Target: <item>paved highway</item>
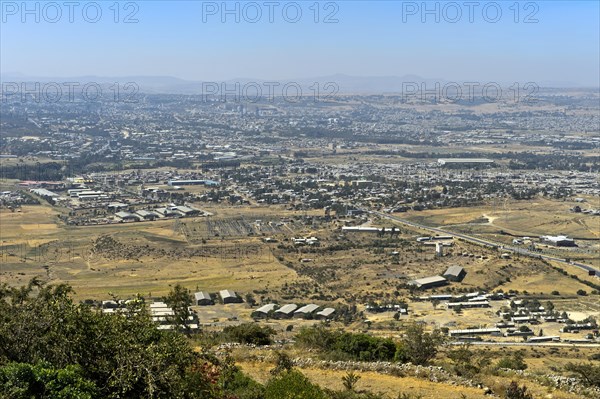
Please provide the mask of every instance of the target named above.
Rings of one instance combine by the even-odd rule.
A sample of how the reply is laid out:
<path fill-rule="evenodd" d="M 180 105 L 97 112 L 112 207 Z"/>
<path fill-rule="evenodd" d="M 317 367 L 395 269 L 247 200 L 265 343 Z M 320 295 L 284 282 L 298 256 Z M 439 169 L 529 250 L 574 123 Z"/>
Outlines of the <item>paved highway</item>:
<path fill-rule="evenodd" d="M 381 212 L 375 211 L 367 211 L 370 213 L 410 226 L 418 228 L 439 234 L 447 235 L 462 239 L 466 241 L 496 249 L 500 249 L 506 252 L 510 252 L 534 258 L 558 262 L 575 266 L 587 271 L 592 271 L 596 272 L 596 275 L 600 275 L 600 270 L 597 269 L 589 265 L 578 262 L 568 261 L 564 259 L 548 255 L 532 252 L 526 249 L 509 246 L 504 245 L 504 244 L 482 239 L 460 233 L 453 232 L 439 228 L 426 226 L 395 216 Z"/>

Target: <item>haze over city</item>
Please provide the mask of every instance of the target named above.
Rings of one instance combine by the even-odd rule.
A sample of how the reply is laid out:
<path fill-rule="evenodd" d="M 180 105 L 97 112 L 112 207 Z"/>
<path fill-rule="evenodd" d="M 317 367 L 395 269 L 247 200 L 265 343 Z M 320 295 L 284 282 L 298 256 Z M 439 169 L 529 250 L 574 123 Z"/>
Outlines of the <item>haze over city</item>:
<path fill-rule="evenodd" d="M 0 1 L 0 399 L 600 399 L 600 1 Z"/>
<path fill-rule="evenodd" d="M 1 31 L 3 39 L 0 67 L 3 74 L 20 74 L 31 77 L 128 76 L 170 76 L 193 81 L 241 79 L 295 79 L 342 74 L 354 76 L 401 76 L 413 74 L 432 79 L 519 82 L 533 81 L 557 85 L 598 86 L 599 6 L 595 1 L 513 3 L 459 2 L 407 2 L 372 1 L 322 2 L 316 8 L 313 3 L 257 2 L 213 2 L 190 1 L 121 3 L 118 9 L 105 2 L 97 9 L 82 3 L 71 8 L 57 2 L 58 7 L 45 9 L 42 2 L 3 2 Z M 562 62 L 555 62 L 558 53 Z"/>

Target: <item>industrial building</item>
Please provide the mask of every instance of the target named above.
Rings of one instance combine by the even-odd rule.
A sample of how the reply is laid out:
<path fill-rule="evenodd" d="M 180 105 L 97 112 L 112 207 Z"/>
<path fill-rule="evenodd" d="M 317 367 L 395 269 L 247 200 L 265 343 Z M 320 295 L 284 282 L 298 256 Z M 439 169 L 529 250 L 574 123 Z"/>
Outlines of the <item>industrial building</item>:
<path fill-rule="evenodd" d="M 262 306 L 254 311 L 253 311 L 251 316 L 254 318 L 264 318 L 268 317 L 268 315 L 276 309 L 277 305 L 275 304 L 267 304 Z"/>
<path fill-rule="evenodd" d="M 274 312 L 274 317 L 277 318 L 291 318 L 294 312 L 298 307 L 296 304 L 288 304 L 283 306 L 279 309 Z"/>
<path fill-rule="evenodd" d="M 471 329 L 455 330 L 451 330 L 450 329 L 449 334 L 452 338 L 454 336 L 477 335 L 484 335 L 488 334 L 497 335 L 501 334 L 501 330 L 498 328 L 481 328 L 479 329 Z"/>
<path fill-rule="evenodd" d="M 297 318 L 303 318 L 315 312 L 319 307 L 318 305 L 313 304 L 309 304 L 302 307 L 294 312 L 294 317 Z"/>
<path fill-rule="evenodd" d="M 448 281 L 444 277 L 440 276 L 434 276 L 413 280 L 408 284 L 413 285 L 420 289 L 426 289 L 443 286 L 448 284 Z"/>
<path fill-rule="evenodd" d="M 450 266 L 442 276 L 445 278 L 450 281 L 459 282 L 463 280 L 467 273 L 466 272 L 462 267 L 454 265 L 455 266 Z"/>
<path fill-rule="evenodd" d="M 144 210 L 139 210 L 134 213 L 144 220 L 148 221 L 152 221 L 158 218 L 159 217 L 158 214 L 155 213 L 150 211 Z"/>
<path fill-rule="evenodd" d="M 124 211 L 120 211 L 115 214 L 116 217 L 120 219 L 124 222 L 128 222 L 135 221 L 135 222 L 140 221 L 140 216 Z"/>
<path fill-rule="evenodd" d="M 205 291 L 199 291 L 201 292 L 197 292 L 194 294 L 196 305 L 200 306 L 204 306 L 211 305 L 214 303 L 209 293 Z"/>
<path fill-rule="evenodd" d="M 461 308 L 481 308 L 488 307 L 490 306 L 488 301 L 486 300 L 482 300 L 484 301 L 478 301 L 456 302 L 451 302 L 447 303 L 447 305 L 448 309 Z"/>
<path fill-rule="evenodd" d="M 239 297 L 238 297 L 237 293 L 231 290 L 222 290 L 218 292 L 222 300 L 223 304 L 239 303 L 243 302 L 241 298 Z"/>
<path fill-rule="evenodd" d="M 560 236 L 541 236 L 540 239 L 541 242 L 548 245 L 567 247 L 575 247 L 576 245 L 574 239 L 568 237 L 563 235 L 558 235 Z"/>
<path fill-rule="evenodd" d="M 316 317 L 317 319 L 326 320 L 333 318 L 334 312 L 335 314 L 335 309 L 333 308 L 326 308 L 316 313 Z"/>

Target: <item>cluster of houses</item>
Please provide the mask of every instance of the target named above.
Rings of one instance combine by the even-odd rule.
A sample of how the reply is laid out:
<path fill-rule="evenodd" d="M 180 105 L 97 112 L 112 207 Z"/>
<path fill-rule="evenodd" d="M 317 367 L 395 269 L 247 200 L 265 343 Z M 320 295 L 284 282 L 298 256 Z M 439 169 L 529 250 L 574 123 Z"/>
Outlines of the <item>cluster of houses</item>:
<path fill-rule="evenodd" d="M 276 304 L 271 303 L 262 306 L 252 312 L 252 317 L 258 319 L 271 317 L 277 319 L 303 318 L 301 319 L 312 318 L 322 320 L 328 320 L 333 318 L 335 313 L 335 309 L 328 307 L 322 308 L 318 305 L 312 304 L 301 306 L 294 304 L 287 304 L 280 307 Z"/>
<path fill-rule="evenodd" d="M 313 304 L 309 304 L 302 306 L 295 304 L 287 304 L 282 306 L 272 303 L 268 303 L 254 310 L 251 315 L 254 319 L 274 318 L 279 319 L 304 318 L 311 318 L 323 320 L 332 319 L 335 313 L 335 308 L 327 307 L 322 308 L 318 305 Z M 221 290 L 218 294 L 220 300 L 223 304 L 238 303 L 244 302 L 241 298 L 235 291 L 229 290 Z M 198 306 L 205 306 L 212 305 L 216 302 L 211 294 L 205 291 L 194 292 L 195 304 Z"/>
<path fill-rule="evenodd" d="M 560 315 L 556 312 L 538 304 L 527 304 L 522 300 L 514 300 L 509 303 L 512 310 L 498 313 L 502 320 L 493 327 L 452 330 L 448 332 L 449 336 L 463 341 L 480 340 L 482 335 L 489 335 L 493 337 L 520 337 L 530 343 L 549 342 L 557 342 L 562 341 L 576 343 L 594 343 L 594 337 L 600 336 L 597 324 L 593 322 L 582 322 L 576 323 L 569 319 L 565 312 Z M 575 338 L 563 339 L 559 336 L 535 336 L 534 331 L 527 325 L 535 325 L 543 322 L 558 323 L 566 324 L 561 329 L 562 333 L 574 332 L 576 333 L 582 330 L 593 330 L 584 338 Z M 488 297 L 497 299 L 505 294 L 492 294 L 496 297 Z M 476 300 L 475 293 L 468 295 Z"/>

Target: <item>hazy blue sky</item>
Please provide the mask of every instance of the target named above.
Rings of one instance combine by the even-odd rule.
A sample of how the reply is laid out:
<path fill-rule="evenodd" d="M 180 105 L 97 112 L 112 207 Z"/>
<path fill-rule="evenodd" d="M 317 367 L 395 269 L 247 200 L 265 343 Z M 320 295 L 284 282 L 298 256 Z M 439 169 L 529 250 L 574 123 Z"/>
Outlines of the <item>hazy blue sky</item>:
<path fill-rule="evenodd" d="M 98 1 L 103 15 L 96 24 L 83 19 L 83 5 L 87 6 L 87 19 L 94 20 L 95 10 L 91 2 L 80 1 L 73 14 L 74 23 L 69 21 L 69 7 L 57 0 L 62 16 L 57 18 L 56 7 L 44 6 L 49 2 L 38 2 L 40 23 L 35 22 L 36 12 L 25 15 L 20 2 L 3 1 L 0 55 L 1 72 L 56 77 L 91 75 L 112 76 L 141 75 L 167 75 L 196 80 L 214 80 L 244 77 L 271 79 L 285 79 L 320 76 L 338 73 L 369 76 L 416 74 L 425 77 L 458 80 L 539 82 L 548 81 L 566 81 L 599 86 L 600 10 L 598 1 L 478 2 L 473 11 L 473 22 L 469 21 L 469 8 L 464 1 L 456 1 L 463 16 L 457 17 L 456 8 L 448 2 L 428 2 L 427 8 L 438 7 L 439 23 L 435 22 L 436 14 L 422 15 L 422 2 L 382 1 L 355 1 L 319 2 L 320 13 L 315 24 L 314 1 L 299 1 L 302 17 L 296 23 L 288 22 L 296 17 L 294 5 L 286 1 L 274 2 L 273 24 L 269 20 L 269 6 L 263 1 L 257 1 L 263 16 L 253 24 L 257 8 L 238 1 L 240 23 L 236 23 L 234 14 L 221 15 L 222 2 L 182 1 L 137 1 L 136 23 L 122 23 L 134 6 L 124 9 L 127 2 L 120 2 L 119 24 L 114 22 L 113 1 Z M 337 23 L 325 23 L 324 18 L 334 10 Z M 494 3 L 499 5 L 502 14 L 497 23 L 488 22 L 497 19 Z M 525 18 L 533 12 L 538 22 L 525 23 Z M 203 14 L 203 10 L 216 11 L 216 15 Z M 515 23 L 515 3 L 520 10 Z M 237 2 L 228 2 L 227 6 L 232 10 Z M 28 8 L 35 10 L 35 2 L 30 2 Z"/>

